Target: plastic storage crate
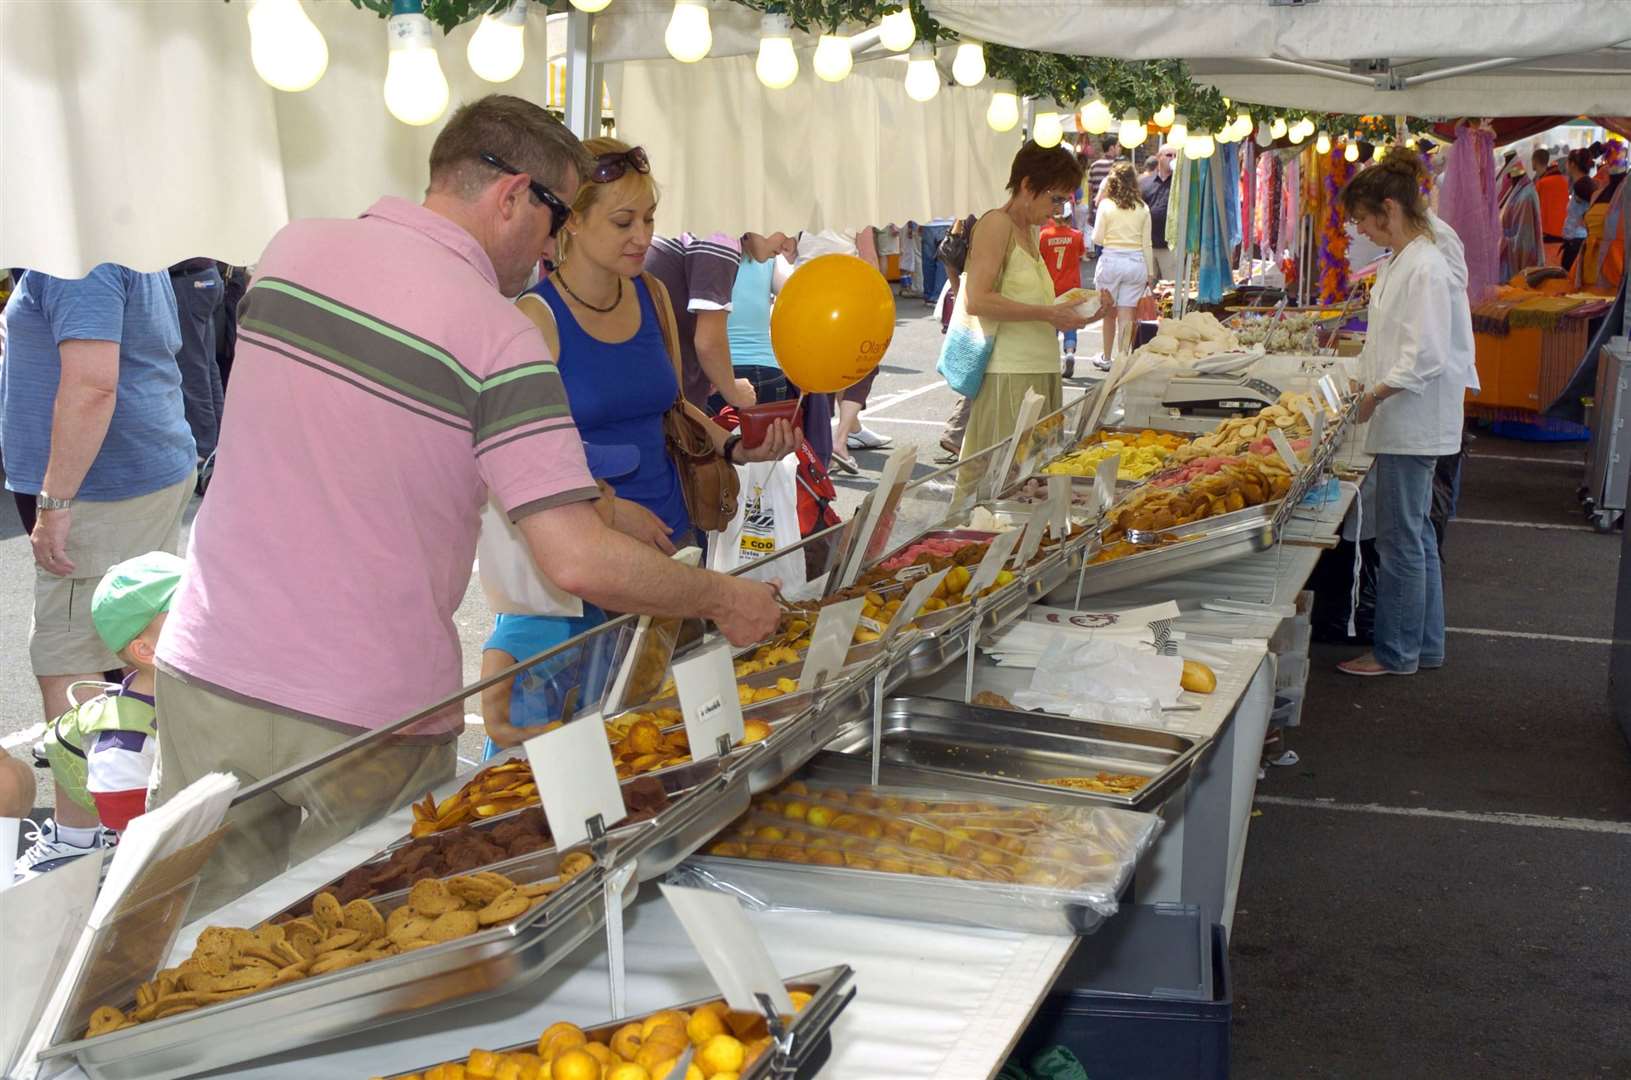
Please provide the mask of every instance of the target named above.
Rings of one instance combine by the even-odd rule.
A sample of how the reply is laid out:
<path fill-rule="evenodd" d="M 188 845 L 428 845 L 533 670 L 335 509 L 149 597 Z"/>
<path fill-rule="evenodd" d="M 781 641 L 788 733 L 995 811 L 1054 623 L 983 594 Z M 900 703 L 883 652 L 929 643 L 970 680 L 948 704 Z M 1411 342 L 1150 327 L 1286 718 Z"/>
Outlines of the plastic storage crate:
<path fill-rule="evenodd" d="M 1127 905 L 1096 934 L 1085 938 L 1016 1047 L 1015 1058 L 1022 1067 L 1050 1046 L 1063 1045 L 1076 1055 L 1092 1080 L 1226 1080 L 1229 1074 L 1232 997 L 1224 928 L 1206 921 L 1198 907 L 1178 904 Z"/>

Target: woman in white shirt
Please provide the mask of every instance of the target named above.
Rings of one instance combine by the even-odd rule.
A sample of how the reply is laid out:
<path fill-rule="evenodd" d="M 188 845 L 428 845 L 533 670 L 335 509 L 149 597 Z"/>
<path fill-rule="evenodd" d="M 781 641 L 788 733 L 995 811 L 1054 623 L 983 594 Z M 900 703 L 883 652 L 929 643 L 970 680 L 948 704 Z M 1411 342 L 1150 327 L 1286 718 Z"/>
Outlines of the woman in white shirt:
<path fill-rule="evenodd" d="M 1342 193 L 1343 208 L 1362 234 L 1392 253 L 1380 270 L 1371 297 L 1368 336 L 1355 372 L 1366 385 L 1358 418 L 1368 423 L 1366 450 L 1375 457 L 1379 570 L 1373 652 L 1338 666 L 1352 676 L 1405 675 L 1442 666 L 1445 658 L 1444 606 L 1440 563 L 1430 516 L 1434 470 L 1438 457 L 1460 451 L 1465 392 L 1478 386 L 1470 310 L 1463 277 L 1446 258 L 1449 237 L 1441 244 L 1420 192 L 1425 172 L 1413 151 L 1399 150 L 1357 176 Z"/>
<path fill-rule="evenodd" d="M 1156 279 L 1156 266 L 1152 243 L 1151 214 L 1141 195 L 1135 170 L 1129 162 L 1118 162 L 1106 180 L 1106 195 L 1097 209 L 1093 235 L 1094 244 L 1103 249 L 1095 266 L 1094 285 L 1105 295 L 1103 327 L 1104 360 L 1109 363 L 1118 344 L 1118 327 L 1130 345 L 1137 303 Z"/>

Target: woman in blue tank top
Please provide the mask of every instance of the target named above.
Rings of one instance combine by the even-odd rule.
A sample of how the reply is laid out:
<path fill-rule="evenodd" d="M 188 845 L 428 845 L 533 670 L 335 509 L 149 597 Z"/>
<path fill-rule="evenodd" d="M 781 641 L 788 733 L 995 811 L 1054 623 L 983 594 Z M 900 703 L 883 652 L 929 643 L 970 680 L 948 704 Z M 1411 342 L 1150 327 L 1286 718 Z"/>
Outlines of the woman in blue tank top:
<path fill-rule="evenodd" d="M 660 282 L 643 274 L 645 256 L 653 237 L 657 192 L 644 151 L 611 139 L 592 139 L 584 144 L 596 163 L 574 197 L 571 217 L 559 238 L 561 264 L 550 277 L 522 296 L 517 304 L 539 328 L 556 359 L 580 437 L 593 445 L 632 445 L 640 451 L 637 470 L 617 480 L 613 527 L 668 551 L 705 541 L 690 522 L 676 466 L 666 448 L 663 419 L 680 394 L 676 372 L 663 332 L 670 301 Z M 598 701 L 610 671 L 606 663 L 579 662 L 557 672 L 546 662 L 517 677 L 502 724 L 488 717 L 488 731 L 502 733 L 508 746 L 524 737 L 513 730 L 554 720 L 567 680 L 579 686 L 581 708 Z M 582 615 L 502 615 L 487 648 L 498 664 L 508 655 L 511 664 L 604 622 L 605 614 L 585 602 Z M 778 421 L 762 445 L 749 449 L 712 422 L 706 425 L 720 450 L 735 464 L 777 459 L 795 450 L 798 439 L 786 421 Z"/>

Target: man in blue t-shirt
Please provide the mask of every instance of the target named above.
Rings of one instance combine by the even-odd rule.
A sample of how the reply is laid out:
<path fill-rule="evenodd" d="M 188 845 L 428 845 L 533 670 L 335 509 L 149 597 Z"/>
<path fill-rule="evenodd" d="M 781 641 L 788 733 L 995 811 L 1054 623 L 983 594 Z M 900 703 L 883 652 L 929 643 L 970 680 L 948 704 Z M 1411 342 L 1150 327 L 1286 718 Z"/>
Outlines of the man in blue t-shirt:
<path fill-rule="evenodd" d="M 24 271 L 5 308 L 7 335 L 5 363 L 0 366 L 0 455 L 5 463 L 7 489 L 37 498 L 37 518 L 30 538 L 36 563 L 29 657 L 42 694 L 43 716 L 48 721 L 72 707 L 66 691 L 73 682 L 101 679 L 101 672 L 122 666 L 102 641 L 91 622 L 89 600 L 103 574 L 115 564 L 152 550 L 179 552 L 181 521 L 194 484 L 197 451 L 186 421 L 176 357 L 180 344 L 178 313 L 168 275 L 103 263 L 79 280 L 60 279 L 37 271 Z M 59 805 L 51 842 L 81 849 L 104 843 L 95 814 Z"/>

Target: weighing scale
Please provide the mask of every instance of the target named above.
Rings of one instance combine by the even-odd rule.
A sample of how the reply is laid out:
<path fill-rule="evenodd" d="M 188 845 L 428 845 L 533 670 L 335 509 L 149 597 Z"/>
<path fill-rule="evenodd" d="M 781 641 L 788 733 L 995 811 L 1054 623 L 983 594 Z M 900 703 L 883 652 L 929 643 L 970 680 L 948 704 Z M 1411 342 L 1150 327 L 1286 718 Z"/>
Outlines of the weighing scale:
<path fill-rule="evenodd" d="M 1279 400 L 1281 388 L 1259 378 L 1215 374 L 1198 374 L 1172 377 L 1160 402 L 1171 417 L 1199 417 L 1218 418 L 1254 414 Z"/>

